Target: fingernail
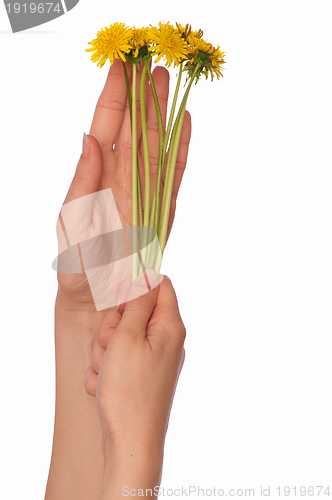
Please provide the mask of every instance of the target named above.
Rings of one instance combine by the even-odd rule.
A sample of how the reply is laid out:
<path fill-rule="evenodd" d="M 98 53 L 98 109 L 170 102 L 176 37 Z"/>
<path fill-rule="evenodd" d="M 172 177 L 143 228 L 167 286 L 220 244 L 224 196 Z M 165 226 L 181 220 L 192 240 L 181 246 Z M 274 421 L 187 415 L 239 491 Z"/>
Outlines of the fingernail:
<path fill-rule="evenodd" d="M 83 141 L 82 156 L 85 157 L 87 157 L 89 153 L 89 138 L 84 132 Z"/>
<path fill-rule="evenodd" d="M 123 313 L 125 304 L 124 300 L 121 296 L 121 294 L 117 294 L 117 309 L 120 313 L 121 314 Z"/>

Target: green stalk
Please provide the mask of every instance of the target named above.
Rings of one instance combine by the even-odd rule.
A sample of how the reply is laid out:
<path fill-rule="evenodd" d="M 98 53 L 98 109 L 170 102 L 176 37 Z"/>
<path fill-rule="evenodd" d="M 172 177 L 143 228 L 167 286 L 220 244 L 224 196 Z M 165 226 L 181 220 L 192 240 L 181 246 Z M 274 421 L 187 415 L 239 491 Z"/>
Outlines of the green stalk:
<path fill-rule="evenodd" d="M 163 159 L 165 159 L 167 149 L 170 135 L 172 128 L 175 111 L 177 101 L 178 97 L 181 79 L 182 75 L 183 67 L 183 62 L 180 63 L 179 71 L 176 88 L 174 94 L 170 113 L 167 127 L 164 142 L 163 155 Z"/>
<path fill-rule="evenodd" d="M 193 76 L 189 82 L 188 86 L 182 100 L 173 129 L 173 133 L 172 133 L 168 152 L 168 156 L 167 161 L 165 173 L 164 190 L 162 201 L 161 213 L 163 213 L 165 202 L 166 197 L 165 196 L 165 186 L 167 185 L 170 168 L 171 156 L 175 138 L 175 132 L 177 128 L 181 114 L 180 112 L 182 108 L 186 105 L 186 101 L 188 98 L 189 92 L 195 76 L 198 69 L 197 65 Z M 158 235 L 160 232 L 160 226 L 159 224 Z"/>
<path fill-rule="evenodd" d="M 127 92 L 129 108 L 130 112 L 130 118 L 131 116 L 132 111 L 131 109 L 132 105 L 132 101 L 131 90 L 130 85 L 129 78 L 126 66 L 124 61 L 122 61 L 122 63 L 125 79 Z"/>
<path fill-rule="evenodd" d="M 137 232 L 138 206 L 138 173 L 137 150 L 137 118 L 136 95 L 136 91 L 137 83 L 136 85 L 137 68 L 136 64 L 133 64 L 132 87 L 132 233 L 132 252 L 133 258 L 132 277 L 132 281 L 134 281 L 138 274 L 138 268 L 137 253 L 138 249 Z"/>
<path fill-rule="evenodd" d="M 163 197 L 162 210 L 160 220 L 159 233 L 158 231 L 160 250 L 162 251 L 157 255 L 157 259 L 155 263 L 155 272 L 159 275 L 162 257 L 166 243 L 170 208 L 175 170 L 183 123 L 185 114 L 185 109 L 191 87 L 199 67 L 198 64 L 190 80 L 179 109 L 177 117 L 174 126 L 169 151 Z"/>
<path fill-rule="evenodd" d="M 143 225 L 143 213 L 142 196 L 141 187 L 140 174 L 139 170 L 138 159 L 137 160 L 137 181 L 138 201 L 138 206 L 139 224 L 141 228 Z"/>
<path fill-rule="evenodd" d="M 151 211 L 149 234 L 149 243 L 147 255 L 147 266 L 145 267 L 151 268 L 155 267 L 154 266 L 155 256 L 155 244 L 156 246 L 155 238 L 157 234 L 157 233 L 154 228 L 155 224 L 156 208 L 156 197 L 154 196 L 153 198 Z"/>
<path fill-rule="evenodd" d="M 139 218 L 139 222 L 140 226 L 143 226 L 143 210 L 142 197 L 141 184 L 140 177 L 138 160 L 137 159 L 138 179 L 138 198 Z M 127 91 L 128 101 L 130 113 L 130 118 L 132 124 L 132 98 L 130 85 L 129 78 L 126 66 L 124 62 L 122 60 L 122 63 L 125 79 Z"/>
<path fill-rule="evenodd" d="M 151 213 L 150 226 L 154 228 L 157 233 L 159 222 L 160 200 L 160 188 L 162 175 L 163 165 L 164 132 L 162 121 L 162 117 L 161 113 L 158 99 L 154 83 L 149 65 L 146 60 L 144 63 L 148 73 L 150 84 L 155 106 L 157 118 L 159 137 L 159 143 L 158 166 L 157 175 L 155 187 L 152 207 L 153 213 Z M 154 226 L 151 225 L 151 220 L 153 220 Z"/>
<path fill-rule="evenodd" d="M 147 127 L 145 104 L 145 80 L 147 69 L 146 65 L 144 65 L 141 76 L 140 91 L 141 112 L 142 132 L 142 136 L 144 156 L 145 184 L 144 214 L 144 219 L 143 224 L 145 228 L 149 228 L 150 200 L 150 175 L 149 152 L 148 144 Z M 143 244 L 142 253 L 143 269 L 146 265 L 146 260 L 148 237 L 148 229 L 143 229 Z M 140 271 L 142 270 L 142 266 L 140 266 Z"/>
<path fill-rule="evenodd" d="M 149 222 L 150 229 L 149 234 L 149 245 L 147 255 L 147 267 L 153 267 L 155 258 L 155 250 L 154 252 L 155 242 L 151 246 L 151 243 L 157 234 L 159 224 L 160 202 L 160 188 L 162 175 L 163 165 L 164 132 L 160 107 L 153 79 L 150 68 L 147 62 L 145 60 L 145 66 L 148 73 L 149 80 L 154 101 L 156 111 L 159 136 L 159 142 L 158 163 L 157 174 L 153 197 Z"/>
<path fill-rule="evenodd" d="M 183 63 L 180 63 L 180 68 L 176 87 L 175 92 L 173 99 L 169 120 L 166 133 L 164 145 L 163 157 L 165 160 L 169 137 L 171 132 L 171 128 L 173 123 L 174 114 L 177 100 L 179 91 L 182 74 L 183 67 Z M 170 156 L 169 154 L 167 165 L 166 167 L 165 182 L 166 185 L 169 169 L 169 164 Z M 162 209 L 164 205 L 164 198 L 163 196 L 162 205 Z M 171 152 L 171 148 L 170 147 L 169 153 Z"/>

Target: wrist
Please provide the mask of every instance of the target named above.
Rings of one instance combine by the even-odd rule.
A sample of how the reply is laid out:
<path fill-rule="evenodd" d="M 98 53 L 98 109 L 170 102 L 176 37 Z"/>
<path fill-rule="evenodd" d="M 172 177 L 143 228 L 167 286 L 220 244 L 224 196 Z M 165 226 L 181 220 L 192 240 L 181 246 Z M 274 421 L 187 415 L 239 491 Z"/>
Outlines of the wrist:
<path fill-rule="evenodd" d="M 79 294 L 74 294 L 70 292 L 63 286 L 59 284 L 57 294 L 56 301 L 63 309 L 69 311 L 67 312 L 88 313 L 97 316 L 103 311 L 97 311 L 93 298 L 90 291 L 89 296 L 84 298 Z"/>
<path fill-rule="evenodd" d="M 103 488 L 104 492 L 112 491 L 112 495 L 105 498 L 120 498 L 124 487 L 133 488 L 137 490 L 148 487 L 152 489 L 160 485 L 162 471 L 163 459 L 163 446 L 151 440 L 149 442 L 137 440 L 129 442 L 124 438 L 121 443 L 114 445 L 103 442 L 104 463 Z"/>
<path fill-rule="evenodd" d="M 123 436 L 121 439 L 119 435 L 116 439 L 105 439 L 104 431 L 102 440 L 105 465 L 112 466 L 114 460 L 118 463 L 126 463 L 130 458 L 139 459 L 143 462 L 150 461 L 152 456 L 158 466 L 162 464 L 164 448 L 164 443 L 160 440 L 149 438 L 150 439 L 145 439 L 140 436 L 135 436 L 135 439 L 129 439 L 128 436 Z"/>

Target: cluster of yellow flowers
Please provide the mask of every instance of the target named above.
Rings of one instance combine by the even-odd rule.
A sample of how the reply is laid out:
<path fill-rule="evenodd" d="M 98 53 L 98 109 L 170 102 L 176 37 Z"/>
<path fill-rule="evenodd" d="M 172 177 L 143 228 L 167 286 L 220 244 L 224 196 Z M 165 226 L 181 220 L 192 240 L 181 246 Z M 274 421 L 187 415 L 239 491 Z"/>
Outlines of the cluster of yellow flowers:
<path fill-rule="evenodd" d="M 89 43 L 90 47 L 86 52 L 92 52 L 91 59 L 101 68 L 109 58 L 112 67 L 115 59 L 121 59 L 125 78 L 131 121 L 132 143 L 132 189 L 131 193 L 132 211 L 132 247 L 133 261 L 132 276 L 133 282 L 141 270 L 152 266 L 159 276 L 162 256 L 166 243 L 175 171 L 186 105 L 193 82 L 197 83 L 202 74 L 207 79 L 222 76 L 225 53 L 204 39 L 202 30 L 192 30 L 190 25 L 173 24 L 159 22 L 157 27 L 153 26 L 140 28 L 126 26 L 124 23 L 116 23 L 99 31 L 96 38 Z M 160 105 L 149 62 L 153 59 L 155 64 L 164 59 L 166 67 L 179 67 L 176 86 L 168 119 L 166 130 L 164 128 Z M 148 77 L 157 116 L 159 142 L 158 163 L 156 179 L 153 183 L 151 179 L 147 123 L 145 108 L 145 96 L 144 91 L 146 74 Z M 139 163 L 137 128 L 138 115 L 137 111 L 138 67 L 142 62 L 142 69 L 140 76 L 140 113 L 143 149 L 144 179 L 140 172 Z M 183 70 L 187 72 L 186 88 L 176 115 L 175 112 Z M 130 81 L 126 63 L 131 63 L 132 69 Z M 160 253 L 157 251 L 154 235 L 156 235 L 159 242 Z M 143 238 L 138 240 L 138 225 Z M 153 245 L 148 245 L 148 241 L 153 241 Z M 137 258 L 140 253 L 141 259 Z"/>
<path fill-rule="evenodd" d="M 108 28 L 102 29 L 97 33 L 97 38 L 90 42 L 91 47 L 86 52 L 93 52 L 91 59 L 101 68 L 109 58 L 112 66 L 115 58 L 135 64 L 139 64 L 144 60 L 148 61 L 155 56 L 155 63 L 165 58 L 167 68 L 172 65 L 177 66 L 182 63 L 190 76 L 195 75 L 196 82 L 201 75 L 210 76 L 212 81 L 215 75 L 218 79 L 222 75 L 225 53 L 221 51 L 219 46 L 215 47 L 210 43 L 204 40 L 202 30 L 193 31 L 189 25 L 184 26 L 178 23 L 174 26 L 168 22 L 166 23 L 159 22 L 158 27 L 153 26 L 140 28 L 128 27 L 123 23 L 114 23 Z"/>

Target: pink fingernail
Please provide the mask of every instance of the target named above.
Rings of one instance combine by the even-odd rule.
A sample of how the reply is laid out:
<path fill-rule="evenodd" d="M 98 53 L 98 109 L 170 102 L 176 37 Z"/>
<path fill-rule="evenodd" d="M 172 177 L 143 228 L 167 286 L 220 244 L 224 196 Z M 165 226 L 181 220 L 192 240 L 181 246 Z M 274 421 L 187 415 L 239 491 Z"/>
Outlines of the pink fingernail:
<path fill-rule="evenodd" d="M 84 132 L 83 141 L 82 156 L 85 157 L 87 157 L 89 153 L 89 138 Z"/>

